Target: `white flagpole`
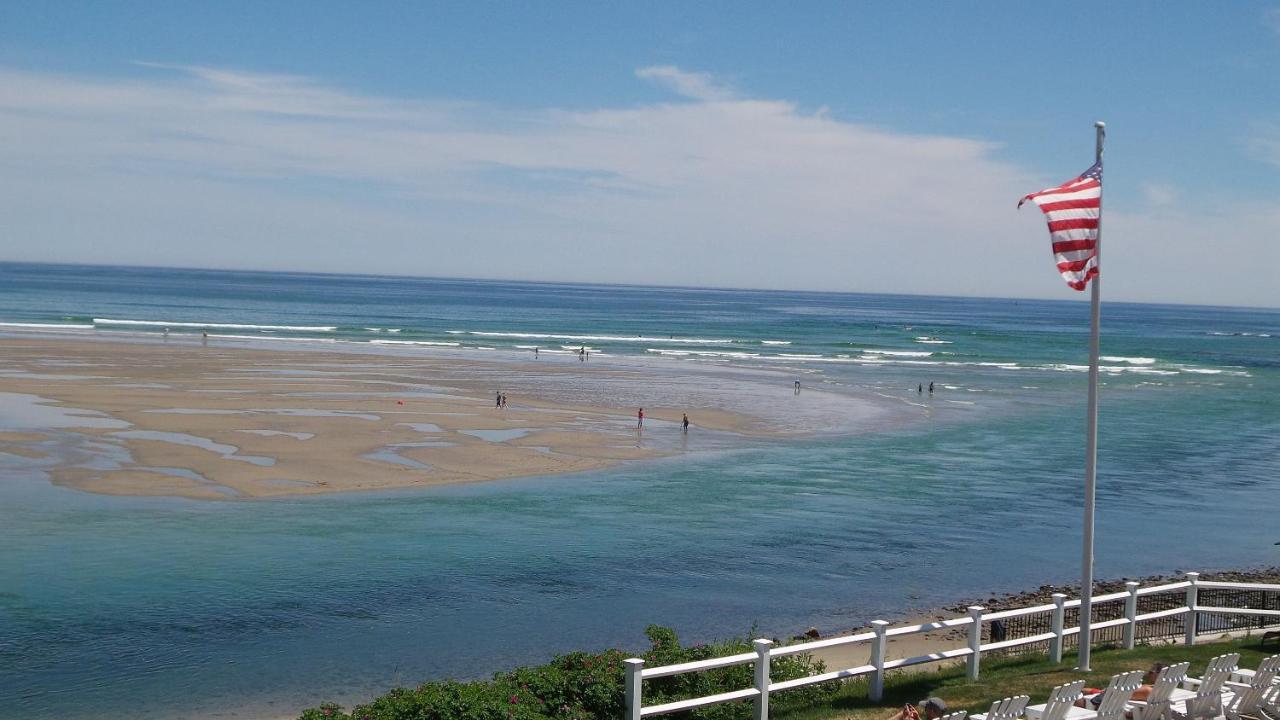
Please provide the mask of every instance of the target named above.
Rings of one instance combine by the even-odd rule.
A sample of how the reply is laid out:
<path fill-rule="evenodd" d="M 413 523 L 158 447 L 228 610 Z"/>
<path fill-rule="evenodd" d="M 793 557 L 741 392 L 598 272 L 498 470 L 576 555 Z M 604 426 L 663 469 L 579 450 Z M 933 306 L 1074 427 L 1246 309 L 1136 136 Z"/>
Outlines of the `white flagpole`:
<path fill-rule="evenodd" d="M 1085 485 L 1081 596 L 1078 671 L 1090 672 L 1091 618 L 1094 551 L 1094 517 L 1096 469 L 1098 385 L 1100 332 L 1100 272 L 1102 195 L 1099 196 L 1099 216 L 1095 249 L 1095 263 L 1099 273 L 1092 278 L 1090 353 Z M 1105 133 L 1105 123 L 1100 121 L 1095 123 L 1096 135 L 1096 162 L 1102 162 Z"/>

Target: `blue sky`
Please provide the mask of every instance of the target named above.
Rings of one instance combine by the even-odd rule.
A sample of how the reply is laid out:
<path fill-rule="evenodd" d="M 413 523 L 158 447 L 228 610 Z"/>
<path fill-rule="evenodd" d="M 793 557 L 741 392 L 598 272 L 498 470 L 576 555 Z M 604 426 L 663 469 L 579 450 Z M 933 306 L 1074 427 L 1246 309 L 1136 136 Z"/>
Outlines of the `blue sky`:
<path fill-rule="evenodd" d="M 1104 268 L 1109 298 L 1277 306 L 1280 221 L 1280 3 L 1075 3 L 1071 4 L 817 3 L 133 3 L 9 3 L 0 5 L 0 162 L 0 258 L 914 293 L 1072 297 L 1054 276 L 1043 226 L 1033 212 L 1012 210 L 1018 195 L 1066 180 L 1092 162 L 1092 121 L 1109 123 Z"/>

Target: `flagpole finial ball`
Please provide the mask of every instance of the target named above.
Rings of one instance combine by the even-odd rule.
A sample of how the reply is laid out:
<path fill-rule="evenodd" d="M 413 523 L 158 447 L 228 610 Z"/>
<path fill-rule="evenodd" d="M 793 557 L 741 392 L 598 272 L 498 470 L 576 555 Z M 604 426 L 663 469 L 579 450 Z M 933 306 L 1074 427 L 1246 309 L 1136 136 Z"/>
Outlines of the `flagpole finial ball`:
<path fill-rule="evenodd" d="M 1102 121 L 1096 121 L 1095 123 L 1095 127 L 1100 128 L 1104 128 L 1106 127 L 1106 123 Z"/>

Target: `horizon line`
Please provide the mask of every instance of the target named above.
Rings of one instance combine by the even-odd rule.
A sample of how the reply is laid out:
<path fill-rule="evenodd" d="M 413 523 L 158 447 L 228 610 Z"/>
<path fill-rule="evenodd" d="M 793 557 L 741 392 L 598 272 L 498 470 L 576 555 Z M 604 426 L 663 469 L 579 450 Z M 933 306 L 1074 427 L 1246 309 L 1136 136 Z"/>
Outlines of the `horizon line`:
<path fill-rule="evenodd" d="M 0 259 L 0 265 L 30 265 L 34 266 L 191 271 L 237 273 L 300 275 L 330 277 L 417 280 L 464 281 L 499 283 L 522 283 L 532 285 L 573 285 L 587 287 L 605 287 L 730 292 L 792 293 L 807 294 L 885 296 L 970 300 L 1027 301 L 1057 303 L 1088 303 L 1088 295 L 1080 292 L 1077 298 L 1054 298 L 940 294 L 936 295 L 905 292 L 876 292 L 845 290 L 827 290 L 725 286 L 699 286 L 629 283 L 611 283 L 568 280 L 541 280 L 513 278 L 364 273 L 349 273 L 329 271 L 233 268 L 227 267 L 205 267 L 178 265 L 149 265 L 94 263 L 75 263 Z M 1103 303 L 1128 305 L 1216 308 L 1273 311 L 1280 311 L 1280 306 L 1209 304 L 1169 301 L 1142 301 L 1118 299 Z"/>

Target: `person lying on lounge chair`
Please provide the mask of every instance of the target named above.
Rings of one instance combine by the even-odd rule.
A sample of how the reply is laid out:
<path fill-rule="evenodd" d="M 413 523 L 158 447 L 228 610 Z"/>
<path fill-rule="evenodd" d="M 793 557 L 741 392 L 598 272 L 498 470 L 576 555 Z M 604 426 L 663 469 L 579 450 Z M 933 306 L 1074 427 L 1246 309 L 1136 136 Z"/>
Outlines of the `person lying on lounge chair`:
<path fill-rule="evenodd" d="M 1131 700 L 1136 701 L 1146 701 L 1152 691 L 1154 683 L 1159 674 L 1168 664 L 1156 661 L 1143 676 L 1141 685 L 1133 693 Z M 1103 693 L 1101 689 L 1093 688 L 1085 688 L 1083 696 L 1074 703 L 1078 707 L 1087 708 L 1096 710 L 1101 704 Z M 1126 717 L 1131 717 L 1130 713 L 1126 713 Z"/>

